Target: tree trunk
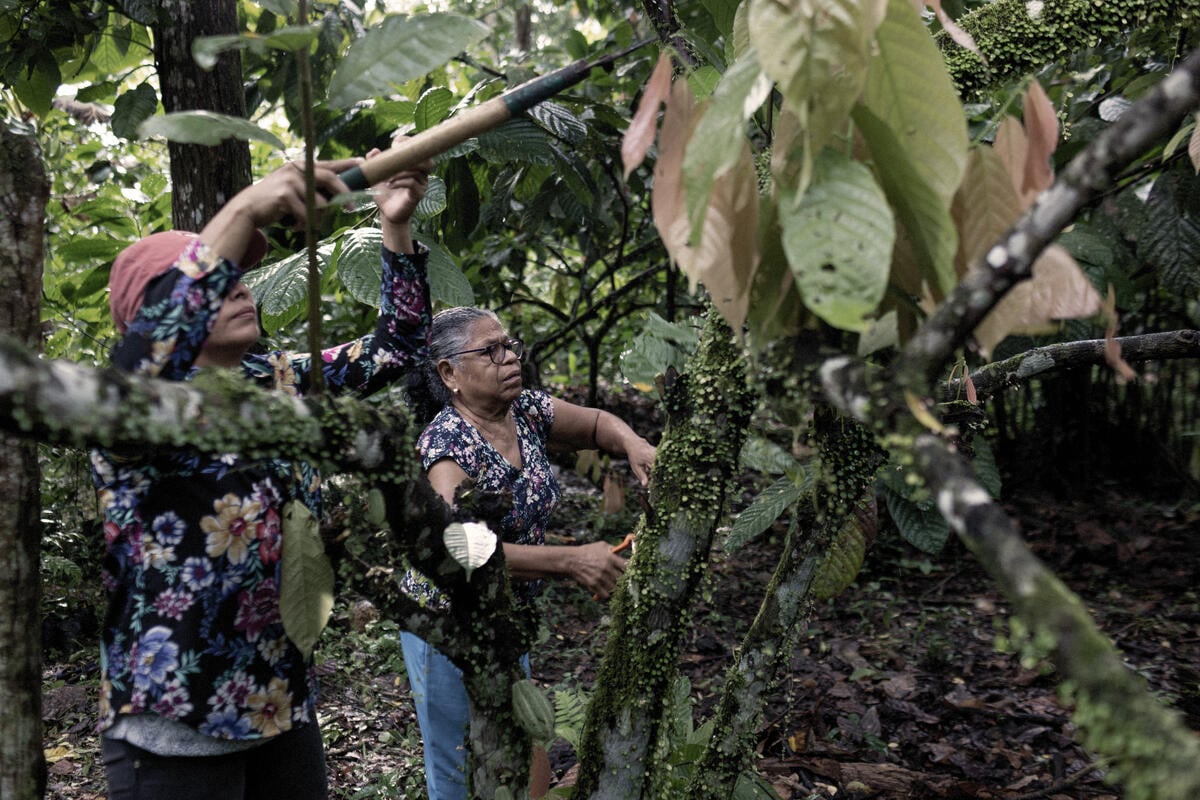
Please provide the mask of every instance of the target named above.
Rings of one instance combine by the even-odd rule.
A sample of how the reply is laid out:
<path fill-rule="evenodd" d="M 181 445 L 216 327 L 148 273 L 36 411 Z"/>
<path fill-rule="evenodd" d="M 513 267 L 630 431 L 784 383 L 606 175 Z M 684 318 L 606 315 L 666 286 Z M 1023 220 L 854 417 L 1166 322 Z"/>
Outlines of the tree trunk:
<path fill-rule="evenodd" d="M 685 372 L 668 387 L 665 402 L 668 421 L 654 466 L 649 513 L 639 531 L 636 552 L 612 605 L 613 623 L 582 736 L 579 777 L 575 797 L 620 799 L 664 796 L 670 772 L 662 762 L 669 728 L 663 716 L 668 712 L 678 674 L 678 657 L 689 616 L 707 566 L 713 537 L 727 510 L 728 494 L 748 425 L 753 400 L 746 384 L 745 364 L 731 331 L 715 310 L 710 309 L 698 352 Z"/>
<path fill-rule="evenodd" d="M 792 509 L 797 518 L 804 507 L 819 509 L 815 519 L 806 520 L 807 530 L 801 533 L 794 517 L 778 566 L 767 587 L 758 614 L 735 653 L 735 659 L 726 674 L 710 740 L 690 782 L 687 796 L 693 800 L 720 800 L 735 796 L 739 781 L 753 773 L 758 730 L 768 699 L 777 688 L 791 658 L 802 624 L 812 606 L 810 587 L 836 583 L 838 592 L 852 580 L 844 560 L 830 556 L 836 539 L 853 516 L 860 533 L 864 524 L 873 527 L 874 480 L 883 456 L 866 428 L 833 412 L 827 405 L 817 405 L 813 425 L 820 480 L 814 481 L 813 498 L 803 494 Z M 856 509 L 867 505 L 872 511 L 860 514 Z"/>
<path fill-rule="evenodd" d="M 240 53 L 236 49 L 223 53 L 212 71 L 201 70 L 192 57 L 191 48 L 196 37 L 237 33 L 237 3 L 233 0 L 194 2 L 190 0 L 159 0 L 159 23 L 154 27 L 155 57 L 164 108 L 168 112 L 202 109 L 239 117 L 246 116 Z M 170 142 L 169 149 L 173 194 L 172 198 L 173 224 L 176 229 L 198 231 L 235 194 L 252 181 L 249 148 L 245 141 L 228 139 L 216 147 Z"/>
<path fill-rule="evenodd" d="M 20 800 L 42 796 L 46 783 L 41 739 L 40 584 L 40 479 L 36 442 L 0 433 L 0 551 L 5 554 L 0 560 L 0 710 L 0 798 Z M 44 221 L 49 189 L 37 140 L 0 127 L 0 287 L 0 332 L 16 337 L 31 349 L 39 347 Z"/>

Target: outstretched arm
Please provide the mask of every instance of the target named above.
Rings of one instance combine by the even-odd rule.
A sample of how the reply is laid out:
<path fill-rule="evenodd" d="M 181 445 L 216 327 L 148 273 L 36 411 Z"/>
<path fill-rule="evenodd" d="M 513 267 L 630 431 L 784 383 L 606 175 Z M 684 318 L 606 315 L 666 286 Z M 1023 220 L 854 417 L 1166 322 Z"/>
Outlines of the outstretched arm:
<path fill-rule="evenodd" d="M 554 419 L 550 434 L 550 441 L 555 444 L 564 445 L 574 449 L 598 449 L 627 459 L 634 474 L 643 486 L 647 485 L 657 450 L 620 418 L 606 411 L 580 406 L 555 398 L 553 402 Z"/>

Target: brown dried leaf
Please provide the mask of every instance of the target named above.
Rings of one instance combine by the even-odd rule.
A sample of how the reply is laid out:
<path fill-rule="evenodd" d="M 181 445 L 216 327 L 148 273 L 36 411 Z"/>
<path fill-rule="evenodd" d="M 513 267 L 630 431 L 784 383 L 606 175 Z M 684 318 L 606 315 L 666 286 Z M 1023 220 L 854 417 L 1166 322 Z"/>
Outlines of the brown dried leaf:
<path fill-rule="evenodd" d="M 973 52 L 986 62 L 986 60 L 971 35 L 964 30 L 942 9 L 940 0 L 912 0 L 916 10 L 921 11 L 923 6 L 928 6 L 933 9 L 946 34 L 960 46 Z"/>
<path fill-rule="evenodd" d="M 985 355 L 989 355 L 996 345 L 1010 334 L 1043 332 L 1057 320 L 1090 316 L 1100 311 L 1101 298 L 1069 252 L 1059 245 L 1050 245 L 1035 262 L 1032 269 L 1033 277 L 1010 290 L 975 330 L 975 337 Z"/>
<path fill-rule="evenodd" d="M 693 285 L 701 282 L 711 294 L 714 303 L 733 329 L 740 334 L 748 310 L 749 290 L 759 257 L 757 242 L 758 212 L 757 177 L 749 150 L 745 143 L 735 166 L 713 182 L 700 241 L 694 245 L 689 244 L 690 225 L 688 221 L 682 167 L 685 150 L 700 116 L 686 82 L 680 80 L 672 88 L 663 122 L 651 200 L 654 219 L 668 252 Z"/>
<path fill-rule="evenodd" d="M 1003 153 L 998 148 L 976 147 L 969 152 L 964 178 L 950 210 L 959 233 L 959 246 L 956 258 L 956 270 L 960 276 L 983 259 L 989 249 L 999 241 L 1020 215 L 1022 207 Z M 997 146 L 1005 144 L 997 137 Z"/>
<path fill-rule="evenodd" d="M 999 125 L 992 149 L 999 155 L 1000 159 L 1011 179 L 1012 185 L 1018 197 L 1022 198 L 1021 210 L 1029 205 L 1032 199 L 1025 201 L 1023 188 L 1025 168 L 1029 152 L 1029 146 L 1027 134 L 1020 121 L 1013 117 L 1006 117 Z"/>
<path fill-rule="evenodd" d="M 625 488 L 621 480 L 610 471 L 606 471 L 604 477 L 603 488 L 602 511 L 606 514 L 617 514 L 625 507 Z"/>
<path fill-rule="evenodd" d="M 1028 147 L 1028 151 L 1023 173 L 1022 195 L 1026 197 L 1039 193 L 1053 183 L 1054 175 L 1050 158 L 1057 146 L 1059 136 L 1058 119 L 1054 106 L 1044 90 L 1037 81 L 1031 81 L 1024 99 L 1024 124 Z"/>
<path fill-rule="evenodd" d="M 1109 321 L 1106 329 L 1104 351 L 1106 361 L 1117 374 L 1119 383 L 1136 380 L 1139 376 L 1136 372 L 1122 357 L 1120 344 L 1116 340 L 1119 317 L 1115 307 L 1115 293 L 1111 283 L 1108 288 L 1108 293 L 1103 305 L 1103 312 Z"/>
<path fill-rule="evenodd" d="M 657 124 L 659 107 L 666 99 L 671 90 L 672 60 L 665 50 L 660 56 L 653 73 L 647 83 L 638 107 L 623 138 L 621 151 L 624 168 L 624 175 L 626 179 L 635 168 L 641 164 L 654 140 Z"/>

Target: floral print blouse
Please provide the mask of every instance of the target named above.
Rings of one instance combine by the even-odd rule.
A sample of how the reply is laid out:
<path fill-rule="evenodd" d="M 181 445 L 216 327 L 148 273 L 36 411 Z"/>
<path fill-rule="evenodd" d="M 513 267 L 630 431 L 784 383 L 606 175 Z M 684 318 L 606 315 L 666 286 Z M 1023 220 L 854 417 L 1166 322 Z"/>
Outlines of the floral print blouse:
<path fill-rule="evenodd" d="M 109 604 L 102 637 L 100 730 L 111 727 L 118 715 L 153 714 L 182 723 L 204 735 L 229 740 L 262 740 L 313 720 L 317 686 L 311 658 L 305 658 L 284 633 L 280 610 L 282 508 L 293 499 L 304 503 L 316 518 L 320 518 L 320 478 L 312 465 L 280 459 L 246 460 L 233 453 L 216 457 L 186 452 L 119 453 L 97 448 L 92 454 L 92 471 L 102 511 L 105 546 L 103 577 Z M 188 245 L 174 268 L 148 285 L 142 309 L 112 353 L 113 366 L 126 371 L 173 380 L 189 380 L 196 372 L 193 364 L 226 296 L 239 281 L 243 270 L 197 241 Z M 330 391 L 366 395 L 396 379 L 404 370 L 426 357 L 430 307 L 426 274 L 427 251 L 408 256 L 384 250 L 380 314 L 374 333 L 321 353 L 325 382 Z M 301 396 L 312 374 L 309 354 L 276 352 L 244 358 L 243 373 L 260 386 Z"/>
<path fill-rule="evenodd" d="M 418 440 L 423 466 L 427 471 L 438 459 L 451 458 L 482 491 L 512 490 L 513 510 L 501 521 L 500 539 L 505 543 L 543 545 L 550 516 L 561 497 L 561 490 L 547 456 L 547 441 L 554 420 L 552 400 L 548 394 L 535 390 L 524 390 L 512 405 L 523 464 L 519 469 L 492 447 L 477 429 L 466 420 L 451 406 L 444 408 L 427 426 Z M 436 591 L 417 573 L 410 571 L 402 584 L 411 596 L 428 600 L 436 599 Z M 519 598 L 531 601 L 536 594 L 541 581 L 526 581 L 515 587 Z"/>

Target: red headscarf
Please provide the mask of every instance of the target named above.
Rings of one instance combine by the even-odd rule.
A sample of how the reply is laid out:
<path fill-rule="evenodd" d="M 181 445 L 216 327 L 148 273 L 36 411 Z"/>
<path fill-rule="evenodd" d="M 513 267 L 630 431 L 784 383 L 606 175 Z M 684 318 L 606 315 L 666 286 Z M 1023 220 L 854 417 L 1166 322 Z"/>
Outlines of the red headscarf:
<path fill-rule="evenodd" d="M 117 331 L 123 335 L 143 303 L 145 290 L 152 280 L 168 271 L 177 261 L 189 243 L 197 238 L 197 234 L 185 231 L 162 231 L 139 240 L 122 251 L 114 261 L 109 278 L 110 308 Z M 260 262 L 267 250 L 266 238 L 261 231 L 256 231 L 240 264 L 244 270 L 249 270 Z"/>

